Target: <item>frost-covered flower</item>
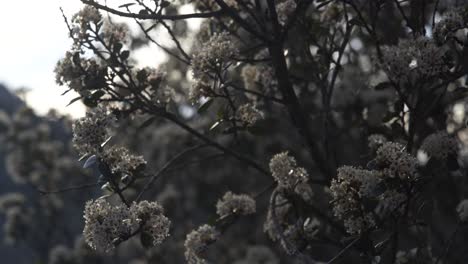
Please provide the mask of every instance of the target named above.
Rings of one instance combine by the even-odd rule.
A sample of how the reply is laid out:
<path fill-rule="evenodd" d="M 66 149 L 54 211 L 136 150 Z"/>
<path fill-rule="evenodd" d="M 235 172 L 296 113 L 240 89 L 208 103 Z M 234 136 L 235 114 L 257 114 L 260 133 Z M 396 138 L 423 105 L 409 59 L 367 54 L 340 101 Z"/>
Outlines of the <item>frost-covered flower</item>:
<path fill-rule="evenodd" d="M 138 156 L 130 153 L 128 149 L 124 147 L 111 146 L 109 149 L 105 149 L 102 155 L 102 160 L 109 165 L 113 173 L 126 173 L 131 175 L 136 171 L 141 169 L 145 167 L 146 162 L 143 156 Z"/>
<path fill-rule="evenodd" d="M 283 26 L 286 25 L 286 24 L 288 20 L 296 9 L 297 5 L 295 0 L 286 0 L 276 5 L 276 9 L 278 18 L 278 22 Z"/>
<path fill-rule="evenodd" d="M 248 195 L 244 194 L 235 194 L 231 192 L 226 192 L 222 199 L 218 200 L 216 206 L 217 210 L 217 214 L 222 217 L 232 214 L 247 215 L 255 213 L 256 209 L 256 203 L 254 199 Z"/>
<path fill-rule="evenodd" d="M 308 178 L 308 174 L 306 170 L 302 167 L 298 167 L 295 158 L 289 155 L 287 151 L 286 152 L 282 152 L 273 156 L 269 163 L 269 167 L 273 177 L 278 183 L 279 186 L 288 189 L 292 189 L 298 184 L 302 183 L 307 182 Z"/>
<path fill-rule="evenodd" d="M 207 262 L 202 258 L 200 254 L 205 250 L 207 246 L 218 239 L 221 233 L 215 229 L 215 227 L 206 224 L 201 226 L 196 230 L 194 230 L 186 236 L 186 239 L 184 244 L 185 248 L 185 258 L 189 264 L 203 264 Z"/>
<path fill-rule="evenodd" d="M 257 122 L 262 119 L 263 119 L 263 113 L 257 109 L 253 104 L 248 103 L 241 106 L 237 109 L 237 115 L 240 120 L 245 124 L 248 126 L 252 126 Z"/>
<path fill-rule="evenodd" d="M 460 220 L 464 222 L 466 222 L 468 219 L 468 199 L 463 199 L 458 205 L 456 209 Z"/>
<path fill-rule="evenodd" d="M 170 220 L 164 215 L 164 209 L 159 203 L 155 202 L 142 201 L 138 203 L 134 202 L 129 209 L 132 216 L 135 220 L 137 222 L 141 225 L 142 231 L 151 237 L 152 242 L 155 246 L 162 243 L 169 235 L 170 224 Z"/>
<path fill-rule="evenodd" d="M 418 163 L 417 159 L 405 151 L 405 147 L 401 144 L 393 142 L 386 142 L 377 150 L 376 161 L 379 167 L 383 168 L 384 174 L 392 178 L 397 177 L 401 179 L 411 179 L 415 177 L 417 170 Z"/>
<path fill-rule="evenodd" d="M 438 160 L 446 160 L 448 156 L 452 154 L 456 154 L 458 146 L 457 142 L 455 138 L 444 131 L 440 131 L 430 135 L 425 138 L 421 146 L 420 150 L 424 152 L 429 156 L 434 158 Z"/>
<path fill-rule="evenodd" d="M 134 221 L 131 213 L 126 206 L 122 205 L 113 206 L 104 199 L 90 200 L 86 204 L 84 213 L 85 225 L 83 233 L 87 243 L 93 249 L 106 252 L 113 250 L 115 247 L 115 243 L 120 241 L 122 239 L 129 236 L 138 229 L 139 225 L 137 221 Z"/>
<path fill-rule="evenodd" d="M 192 69 L 194 78 L 198 79 L 209 72 L 221 70 L 234 56 L 238 54 L 238 50 L 234 42 L 226 31 L 220 33 L 216 33 L 210 38 L 208 42 L 204 43 L 200 49 L 194 53 L 191 62 Z"/>
<path fill-rule="evenodd" d="M 380 65 L 390 79 L 398 83 L 412 83 L 418 81 L 423 82 L 428 80 L 432 77 L 436 77 L 443 73 L 448 72 L 449 68 L 444 59 L 444 54 L 443 50 L 436 46 L 432 39 L 424 37 L 418 37 L 420 38 L 405 40 L 401 40 L 397 46 L 387 46 L 382 48 L 382 55 L 383 63 Z"/>
<path fill-rule="evenodd" d="M 104 143 L 108 136 L 108 132 L 107 129 L 111 123 L 114 119 L 112 115 L 108 114 L 106 108 L 98 107 L 86 113 L 86 116 L 75 121 L 73 125 L 73 142 L 74 146 L 80 154 L 93 154 L 99 152 L 101 148 L 101 144 Z"/>

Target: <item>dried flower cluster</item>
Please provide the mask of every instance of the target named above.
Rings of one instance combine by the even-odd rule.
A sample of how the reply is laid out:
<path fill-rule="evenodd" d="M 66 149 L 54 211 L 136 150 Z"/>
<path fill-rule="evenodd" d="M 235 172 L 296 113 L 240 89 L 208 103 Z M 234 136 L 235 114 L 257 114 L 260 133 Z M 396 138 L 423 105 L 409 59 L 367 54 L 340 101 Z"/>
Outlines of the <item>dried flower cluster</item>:
<path fill-rule="evenodd" d="M 376 216 L 382 218 L 387 215 L 401 212 L 408 198 L 404 190 L 406 185 L 415 178 L 417 173 L 417 160 L 405 151 L 404 146 L 398 143 L 392 142 L 385 142 L 376 152 L 376 170 L 368 170 L 347 166 L 339 167 L 337 178 L 333 180 L 330 188 L 333 198 L 333 209 L 335 216 L 343 220 L 346 228 L 349 233 L 358 234 L 376 227 Z M 369 204 L 374 204 L 374 206 L 369 206 Z"/>
<path fill-rule="evenodd" d="M 135 171 L 140 170 L 146 166 L 146 162 L 142 156 L 138 156 L 130 153 L 127 148 L 121 147 L 111 146 L 110 148 L 105 150 L 102 155 L 102 159 L 105 163 L 109 165 L 113 173 L 117 173 L 126 174 L 132 175 Z"/>
<path fill-rule="evenodd" d="M 383 63 L 381 66 L 391 80 L 397 83 L 410 84 L 418 82 L 423 82 L 440 75 L 449 71 L 449 67 L 444 59 L 444 52 L 434 43 L 432 39 L 424 37 L 419 37 L 415 39 L 401 40 L 397 46 L 391 46 L 383 47 L 382 51 L 383 55 Z"/>
<path fill-rule="evenodd" d="M 259 120 L 263 119 L 263 113 L 256 108 L 253 104 L 248 103 L 243 105 L 242 105 L 237 109 L 237 113 L 238 119 L 242 121 L 241 122 L 247 126 L 252 126 L 258 122 Z"/>
<path fill-rule="evenodd" d="M 84 213 L 85 225 L 83 232 L 88 245 L 93 249 L 107 252 L 114 249 L 115 245 L 124 237 L 128 237 L 139 228 L 138 222 L 132 221 L 132 217 L 129 210 L 123 205 L 114 206 L 102 199 L 98 199 L 94 201 L 88 201 L 86 204 Z"/>
<path fill-rule="evenodd" d="M 86 113 L 86 116 L 75 121 L 73 125 L 73 143 L 75 147 L 80 154 L 93 154 L 97 153 L 101 151 L 101 144 L 103 144 L 109 135 L 107 129 L 115 119 L 111 116 L 113 115 L 108 114 L 106 109 L 102 107 L 97 107 Z"/>
<path fill-rule="evenodd" d="M 269 166 L 271 172 L 273 177 L 278 183 L 280 187 L 288 189 L 294 189 L 297 185 L 305 183 L 308 181 L 308 174 L 306 170 L 302 167 L 298 167 L 295 158 L 289 155 L 288 152 L 283 152 L 273 156 L 270 161 Z"/>
<path fill-rule="evenodd" d="M 139 86 L 147 90 L 153 103 L 157 106 L 161 107 L 174 100 L 175 96 L 175 91 L 167 85 L 167 73 L 161 69 L 157 69 L 149 67 L 145 67 L 136 71 L 134 74 L 134 78 L 137 82 Z"/>
<path fill-rule="evenodd" d="M 442 19 L 435 26 L 433 30 L 433 36 L 436 41 L 439 45 L 444 43 L 454 35 L 456 31 L 464 27 L 464 20 L 462 15 L 458 12 L 454 10 L 450 10 L 452 11 L 445 12 Z"/>
<path fill-rule="evenodd" d="M 220 7 L 216 2 L 215 0 L 193 0 L 194 3 L 197 8 L 201 10 L 213 10 L 220 9 Z M 230 7 L 236 9 L 238 8 L 238 4 L 236 0 L 224 0 L 225 3 Z"/>
<path fill-rule="evenodd" d="M 4 142 L 2 146 L 6 149 L 10 150 L 6 158 L 6 168 L 11 179 L 18 184 L 31 183 L 37 186 L 41 186 L 50 180 L 56 182 L 63 177 L 63 162 L 69 162 L 71 158 L 63 155 L 65 150 L 62 142 L 52 138 L 51 128 L 47 123 L 43 122 L 36 123 L 34 114 L 31 109 L 26 108 L 17 112 L 9 121 L 12 125 L 5 132 L 9 141 Z M 36 161 L 36 157 L 42 158 Z M 35 159 L 35 163 L 30 161 Z"/>
<path fill-rule="evenodd" d="M 192 97 L 204 95 L 208 95 L 206 91 L 209 86 L 210 73 L 217 73 L 225 70 L 229 67 L 229 63 L 239 52 L 235 44 L 227 32 L 223 32 L 219 33 L 216 33 L 194 53 L 191 62 L 191 67 L 195 81 L 191 91 Z"/>
<path fill-rule="evenodd" d="M 372 211 L 365 210 L 363 202 L 364 200 L 374 196 L 378 185 L 382 180 L 380 173 L 376 171 L 370 171 L 347 166 L 339 167 L 337 178 L 332 181 L 330 189 L 333 197 L 333 210 L 335 216 L 344 221 L 345 227 L 350 234 L 358 234 L 366 230 L 372 229 L 376 224 Z"/>
<path fill-rule="evenodd" d="M 238 50 L 236 46 L 231 38 L 227 32 L 213 34 L 207 43 L 203 43 L 203 45 L 193 56 L 191 63 L 194 78 L 198 79 L 210 72 L 215 72 L 222 68 L 227 66 L 226 64 L 236 55 L 238 54 Z"/>
<path fill-rule="evenodd" d="M 412 179 L 416 177 L 417 169 L 417 159 L 406 152 L 405 147 L 401 144 L 393 142 L 385 142 L 377 151 L 376 157 L 375 159 L 378 165 L 388 177 L 392 178 L 397 177 L 401 179 Z"/>
<path fill-rule="evenodd" d="M 276 9 L 279 23 L 283 26 L 285 26 L 288 20 L 296 9 L 297 5 L 295 0 L 286 0 L 276 5 Z"/>
<path fill-rule="evenodd" d="M 121 23 L 117 23 L 109 21 L 106 20 L 103 24 L 102 33 L 104 37 L 104 39 L 107 43 L 111 44 L 118 43 L 116 42 L 124 43 L 128 42 L 129 34 L 129 29 L 127 24 Z"/>
<path fill-rule="evenodd" d="M 69 103 L 81 100 L 90 110 L 86 116 L 75 121 L 72 127 L 74 147 L 85 160 L 85 168 L 96 165 L 90 172 L 100 172 L 98 181 L 106 195 L 85 203 L 83 241 L 99 255 L 138 235 L 146 254 L 125 249 L 114 253 L 129 263 L 145 263 L 157 257 L 163 262 L 187 262 L 193 264 L 209 263 L 212 257 L 216 263 L 312 263 L 345 259 L 347 263 L 415 263 L 453 262 L 464 247 L 450 243 L 462 240 L 457 232 L 445 243 L 445 233 L 437 234 L 440 219 L 447 223 L 456 198 L 465 196 L 466 187 L 459 177 L 467 165 L 452 162 L 468 136 L 465 128 L 467 29 L 468 8 L 447 9 L 449 2 L 421 3 L 375 1 L 368 6 L 356 1 L 320 1 L 156 0 L 117 4 L 104 1 L 83 1 L 87 5 L 69 20 L 65 19 L 74 44 L 55 68 L 56 82 L 80 94 Z M 30 239 L 33 245 L 38 243 L 32 228 L 59 215 L 64 200 L 54 193 L 85 188 L 89 185 L 56 184 L 69 171 L 80 171 L 65 163 L 79 163 L 61 158 L 70 146 L 59 142 L 42 142 L 56 132 L 48 126 L 30 127 L 35 117 L 29 113 L 12 120 L 0 112 L 1 144 L 9 145 L 6 167 L 16 183 L 38 186 L 43 197 L 33 204 L 17 192 L 0 196 L 0 212 L 5 218 L 5 238 L 13 242 Z M 169 235 L 171 223 L 160 203 L 138 200 L 151 193 L 166 204 L 183 204 L 174 209 L 172 221 L 187 225 L 213 210 L 213 205 L 196 204 L 208 201 L 216 184 L 232 184 L 232 174 L 246 183 L 246 193 L 263 190 L 259 194 L 271 194 L 262 230 L 287 253 L 277 257 L 267 247 L 247 245 L 240 249 L 240 238 L 255 242 L 259 233 L 240 227 L 234 232 L 229 231 L 245 214 L 254 222 L 258 222 L 257 203 L 251 195 L 228 192 L 216 198 L 216 220 L 196 228 L 186 235 L 178 226 L 163 253 L 147 248 L 163 243 Z M 56 245 L 40 262 L 63 263 L 107 263 L 111 259 L 100 261 L 78 260 L 80 254 L 87 256 L 88 252 Z M 168 55 L 162 70 L 140 65 L 139 52 L 155 45 Z M 465 198 L 455 207 L 461 224 L 468 222 L 468 202 Z M 146 159 L 130 150 L 138 150 L 162 169 L 153 176 L 146 175 Z M 142 32 L 137 35 L 128 24 L 114 23 L 114 16 L 133 18 Z M 250 173 L 265 172 L 262 162 L 270 154 L 269 179 L 250 178 Z M 216 241 L 228 244 L 228 252 L 206 251 Z M 288 148 L 309 163 L 300 164 L 287 152 L 271 152 L 282 148 Z M 367 168 L 341 165 L 358 163 L 370 156 Z M 180 176 L 154 181 L 175 170 Z M 445 132 L 429 133 L 445 127 L 459 138 Z M 435 247 L 439 258 L 435 262 L 430 247 Z M 177 255 L 184 237 L 185 253 Z M 203 103 L 197 111 L 189 102 Z M 50 236 L 50 241 L 62 241 L 60 237 Z M 447 200 L 445 194 L 453 190 L 454 195 Z M 107 20 L 99 11 L 111 13 Z M 422 240 L 440 236 L 440 241 Z M 116 137 L 129 133 L 133 138 Z M 15 134 L 11 127 L 23 129 Z M 329 171 L 337 169 L 336 177 Z M 214 162 L 218 157 L 224 164 Z"/>
<path fill-rule="evenodd" d="M 235 194 L 231 192 L 226 192 L 222 199 L 218 200 L 216 205 L 217 213 L 220 217 L 227 216 L 233 214 L 243 215 L 247 215 L 255 213 L 256 209 L 256 204 L 254 199 L 248 195 L 244 194 Z"/>
<path fill-rule="evenodd" d="M 165 238 L 169 236 L 170 221 L 164 214 L 164 209 L 159 203 L 155 202 L 142 201 L 138 203 L 134 202 L 129 209 L 131 214 L 141 226 L 141 230 L 150 237 L 154 246 L 162 243 Z"/>
<path fill-rule="evenodd" d="M 4 216 L 5 222 L 3 227 L 4 237 L 4 242 L 8 244 L 16 244 L 20 240 L 24 238 L 29 230 L 29 227 L 32 223 L 32 209 L 25 207 L 26 197 L 19 193 L 11 193 L 0 196 L 0 211 Z"/>
<path fill-rule="evenodd" d="M 93 58 L 89 59 L 81 58 L 79 52 L 66 52 L 65 57 L 57 62 L 54 72 L 57 84 L 61 85 L 65 85 L 83 95 L 87 95 L 90 91 L 102 88 L 105 84 L 105 76 L 107 72 L 107 68 L 103 66 Z"/>
<path fill-rule="evenodd" d="M 209 97 L 212 93 L 213 89 L 208 77 L 202 77 L 200 78 L 195 80 L 191 87 L 189 94 L 189 97 L 191 101 L 195 102 L 199 99 L 203 97 Z"/>
<path fill-rule="evenodd" d="M 266 94 L 271 93 L 277 85 L 277 81 L 273 67 L 267 63 L 260 63 L 262 64 L 251 65 L 247 65 L 242 68 L 241 75 L 243 81 L 244 87 L 247 91 L 245 92 L 245 96 L 251 100 L 256 101 L 260 99 L 255 93 Z M 267 60 L 269 56 L 268 50 L 262 50 L 256 54 L 254 58 L 257 60 Z"/>
<path fill-rule="evenodd" d="M 78 34 L 74 37 L 83 38 L 85 38 L 87 30 L 90 29 L 91 25 L 99 23 L 102 19 L 102 15 L 100 14 L 99 10 L 94 7 L 88 5 L 83 8 L 77 13 L 73 16 L 71 22 L 76 26 L 73 30 Z"/>
<path fill-rule="evenodd" d="M 185 255 L 186 259 L 189 264 L 203 264 L 207 262 L 202 258 L 201 254 L 206 248 L 210 244 L 214 242 L 219 238 L 220 234 L 213 226 L 208 225 L 204 224 L 206 225 L 201 226 L 196 230 L 194 230 L 190 233 L 187 236 L 184 244 L 185 248 Z"/>
<path fill-rule="evenodd" d="M 440 131 L 432 134 L 425 138 L 420 148 L 421 151 L 425 152 L 428 156 L 441 161 L 446 160 L 449 155 L 455 155 L 457 152 L 458 144 L 455 138 L 444 131 Z"/>
<path fill-rule="evenodd" d="M 387 138 L 383 135 L 379 134 L 373 134 L 368 137 L 368 145 L 369 149 L 373 152 L 377 150 L 380 147 L 386 142 L 387 142 Z"/>
<path fill-rule="evenodd" d="M 141 231 L 151 235 L 154 245 L 160 244 L 168 235 L 170 223 L 169 219 L 163 215 L 163 210 L 161 206 L 155 202 L 149 202 L 145 201 L 138 203 L 133 203 L 129 209 L 124 205 L 112 205 L 104 199 L 90 200 L 86 204 L 84 213 L 85 225 L 83 232 L 87 243 L 93 249 L 107 252 L 114 249 L 117 244 L 128 239 L 141 229 Z"/>
<path fill-rule="evenodd" d="M 347 166 L 339 167 L 337 178 L 332 180 L 330 189 L 333 197 L 333 209 L 335 216 L 344 221 L 345 229 L 352 234 L 358 234 L 372 229 L 377 226 L 376 216 L 382 219 L 390 214 L 397 214 L 401 213 L 408 198 L 404 190 L 408 183 L 415 177 L 417 164 L 416 159 L 404 151 L 404 147 L 400 144 L 392 142 L 386 142 L 377 151 L 376 161 L 378 170 L 368 170 Z"/>

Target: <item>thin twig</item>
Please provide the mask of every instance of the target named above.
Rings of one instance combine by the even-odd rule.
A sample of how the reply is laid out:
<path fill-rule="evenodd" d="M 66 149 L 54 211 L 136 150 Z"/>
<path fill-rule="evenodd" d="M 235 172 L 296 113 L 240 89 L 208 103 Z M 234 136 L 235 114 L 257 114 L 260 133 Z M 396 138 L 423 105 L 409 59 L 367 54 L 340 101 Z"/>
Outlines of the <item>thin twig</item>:
<path fill-rule="evenodd" d="M 343 255 L 355 244 L 360 240 L 360 237 L 358 237 L 351 242 L 344 248 L 335 256 L 329 261 L 328 260 L 327 264 L 331 264 Z"/>
<path fill-rule="evenodd" d="M 271 176 L 268 170 L 267 170 L 258 164 L 253 160 L 235 151 L 228 148 L 209 138 L 188 125 L 182 121 L 174 115 L 170 113 L 166 112 L 167 113 L 162 113 L 163 117 L 195 136 L 209 145 L 214 147 L 244 163 L 255 169 L 265 175 Z M 159 114 L 158 112 L 153 114 Z"/>
<path fill-rule="evenodd" d="M 163 175 L 163 173 L 167 171 L 172 164 L 188 153 L 201 148 L 208 146 L 205 144 L 201 144 L 203 145 L 197 145 L 184 150 L 176 155 L 162 166 L 151 178 L 146 184 L 138 195 L 135 200 L 139 201 L 142 196 L 151 186 L 155 181 Z"/>
<path fill-rule="evenodd" d="M 449 239 L 446 243 L 446 246 L 443 254 L 438 257 L 435 263 L 436 264 L 440 263 L 439 262 L 439 260 L 442 260 L 442 264 L 443 263 L 448 254 L 449 251 L 452 245 L 459 230 L 461 225 L 462 221 L 458 220 L 458 222 L 455 229 Z"/>
<path fill-rule="evenodd" d="M 40 194 L 45 195 L 61 193 L 68 192 L 68 191 L 81 190 L 85 189 L 99 186 L 99 183 L 91 183 L 87 184 L 84 184 L 76 186 L 67 187 L 62 189 L 52 190 L 43 190 L 36 187 L 37 190 Z"/>
<path fill-rule="evenodd" d="M 153 14 L 147 14 L 141 13 L 143 14 L 128 13 L 117 10 L 109 7 L 105 5 L 102 5 L 93 0 L 80 0 L 85 4 L 92 6 L 98 9 L 106 11 L 112 14 L 117 15 L 122 17 L 135 18 L 145 20 L 161 20 L 161 19 L 174 21 L 195 18 L 208 18 L 215 17 L 219 16 L 224 13 L 223 10 L 216 11 L 203 13 L 181 14 L 175 15 Z"/>

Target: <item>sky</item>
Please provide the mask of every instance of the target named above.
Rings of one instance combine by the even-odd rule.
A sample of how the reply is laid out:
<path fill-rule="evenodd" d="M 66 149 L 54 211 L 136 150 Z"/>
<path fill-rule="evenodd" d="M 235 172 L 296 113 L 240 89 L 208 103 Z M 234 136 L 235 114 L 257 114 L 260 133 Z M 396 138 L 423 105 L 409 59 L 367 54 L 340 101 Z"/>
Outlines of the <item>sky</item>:
<path fill-rule="evenodd" d="M 25 98 L 28 104 L 40 114 L 44 114 L 53 108 L 64 114 L 69 114 L 77 119 L 85 114 L 85 109 L 81 102 L 76 102 L 70 106 L 66 105 L 79 95 L 72 91 L 65 95 L 61 95 L 68 88 L 58 86 L 55 82 L 55 76 L 53 71 L 58 60 L 62 58 L 67 50 L 71 47 L 72 42 L 68 37 L 68 31 L 59 8 L 62 7 L 65 13 L 69 18 L 83 7 L 80 0 L 11 0 L 3 1 L 0 11 L 0 82 L 13 90 L 23 88 L 30 89 Z M 137 67 L 156 66 L 167 58 L 154 44 L 131 53 L 132 57 L 138 61 Z M 191 21 L 189 27 L 194 29 L 198 27 L 197 21 Z M 163 44 L 170 39 L 156 32 L 162 40 Z M 132 22 L 129 27 L 135 31 L 139 27 Z M 113 18 L 118 22 L 123 20 Z"/>
<path fill-rule="evenodd" d="M 4 84 L 11 89 L 26 88 L 31 89 L 26 98 L 27 103 L 35 109 L 40 114 L 46 113 L 50 108 L 54 108 L 64 113 L 77 117 L 84 115 L 84 108 L 79 102 L 66 108 L 67 103 L 78 95 L 71 93 L 61 96 L 66 89 L 55 84 L 55 77 L 53 71 L 56 63 L 71 45 L 71 41 L 68 37 L 67 29 L 59 9 L 62 6 L 66 14 L 70 16 L 81 8 L 82 4 L 79 0 L 48 0 L 44 1 L 30 0 L 12 0 L 3 2 L 0 11 L 0 66 L 0 82 Z"/>

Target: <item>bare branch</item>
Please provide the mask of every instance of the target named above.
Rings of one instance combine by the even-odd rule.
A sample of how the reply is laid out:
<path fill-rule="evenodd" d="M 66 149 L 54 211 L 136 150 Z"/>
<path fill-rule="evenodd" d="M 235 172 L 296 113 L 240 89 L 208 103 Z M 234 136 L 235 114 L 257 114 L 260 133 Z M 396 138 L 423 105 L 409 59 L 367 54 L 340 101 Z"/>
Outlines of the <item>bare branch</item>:
<path fill-rule="evenodd" d="M 93 0 L 80 0 L 85 4 L 92 6 L 98 9 L 106 11 L 112 14 L 117 15 L 122 17 L 135 18 L 145 20 L 172 20 L 172 21 L 189 19 L 196 18 L 208 18 L 217 17 L 224 13 L 223 10 L 215 11 L 204 13 L 181 14 L 177 15 L 152 14 L 139 14 L 123 12 L 98 3 Z"/>

